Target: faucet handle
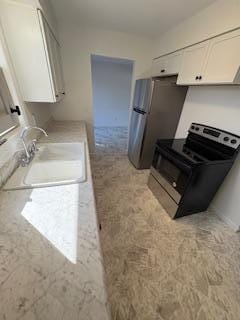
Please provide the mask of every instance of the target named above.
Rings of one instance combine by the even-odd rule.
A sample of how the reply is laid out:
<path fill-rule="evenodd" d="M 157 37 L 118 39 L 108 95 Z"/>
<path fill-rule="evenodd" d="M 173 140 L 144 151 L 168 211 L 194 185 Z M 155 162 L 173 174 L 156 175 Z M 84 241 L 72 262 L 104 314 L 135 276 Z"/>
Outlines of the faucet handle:
<path fill-rule="evenodd" d="M 37 146 L 36 145 L 37 141 L 35 138 L 32 142 L 32 147 L 34 154 L 37 150 Z"/>
<path fill-rule="evenodd" d="M 29 151 L 32 156 L 36 153 L 37 149 L 36 145 L 37 141 L 38 140 L 34 139 L 29 147 Z"/>

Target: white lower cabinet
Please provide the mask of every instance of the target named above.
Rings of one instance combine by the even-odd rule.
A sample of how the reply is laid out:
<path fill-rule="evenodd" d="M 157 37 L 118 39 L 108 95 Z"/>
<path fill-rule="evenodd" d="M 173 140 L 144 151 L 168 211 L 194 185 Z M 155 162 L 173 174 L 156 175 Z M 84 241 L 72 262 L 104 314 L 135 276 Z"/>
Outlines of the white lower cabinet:
<path fill-rule="evenodd" d="M 5 39 L 11 58 L 22 95 L 24 100 L 30 102 L 49 102 L 51 103 L 59 101 L 65 93 L 61 60 L 60 53 L 60 47 L 56 36 L 52 30 L 40 9 L 29 4 L 6 0 L 1 0 L 0 5 L 0 17 Z"/>

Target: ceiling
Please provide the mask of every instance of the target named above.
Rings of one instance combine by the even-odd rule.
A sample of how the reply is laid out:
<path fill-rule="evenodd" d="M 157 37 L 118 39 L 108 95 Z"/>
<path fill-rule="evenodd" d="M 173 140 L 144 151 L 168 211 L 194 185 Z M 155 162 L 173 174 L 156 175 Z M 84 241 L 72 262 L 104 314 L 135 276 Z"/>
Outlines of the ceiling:
<path fill-rule="evenodd" d="M 55 13 L 59 22 L 63 21 L 67 22 L 83 24 L 101 28 L 136 34 L 151 37 L 155 37 L 171 28 L 179 23 L 183 20 L 191 16 L 217 0 L 66 0 L 51 0 Z"/>

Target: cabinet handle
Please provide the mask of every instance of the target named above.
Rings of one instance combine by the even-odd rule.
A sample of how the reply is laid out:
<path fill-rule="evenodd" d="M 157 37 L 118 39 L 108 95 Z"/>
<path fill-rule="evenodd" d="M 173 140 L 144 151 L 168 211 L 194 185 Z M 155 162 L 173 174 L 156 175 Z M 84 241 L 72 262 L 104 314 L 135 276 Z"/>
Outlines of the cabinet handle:
<path fill-rule="evenodd" d="M 57 94 L 54 96 L 57 98 L 60 96 Z"/>
<path fill-rule="evenodd" d="M 195 79 L 198 80 L 199 80 L 199 77 L 197 75 Z"/>
<path fill-rule="evenodd" d="M 10 110 L 12 114 L 15 113 L 17 113 L 19 117 L 21 114 L 21 112 L 19 106 L 15 106 L 15 108 L 10 107 Z"/>
<path fill-rule="evenodd" d="M 162 68 L 161 73 L 164 73 L 165 71 L 165 69 L 163 69 Z"/>
<path fill-rule="evenodd" d="M 199 76 L 199 80 L 202 80 L 202 76 Z"/>
<path fill-rule="evenodd" d="M 62 92 L 63 95 L 65 95 L 65 92 Z"/>

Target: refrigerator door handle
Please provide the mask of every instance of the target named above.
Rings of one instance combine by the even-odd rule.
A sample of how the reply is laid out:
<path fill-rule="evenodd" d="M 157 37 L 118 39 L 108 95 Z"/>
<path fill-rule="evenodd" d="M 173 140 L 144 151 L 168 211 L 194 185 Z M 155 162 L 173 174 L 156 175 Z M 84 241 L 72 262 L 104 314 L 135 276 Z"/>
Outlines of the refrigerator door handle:
<path fill-rule="evenodd" d="M 146 112 L 142 110 L 135 107 L 134 106 L 133 111 L 134 111 L 138 113 L 143 115 L 147 113 Z"/>

